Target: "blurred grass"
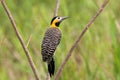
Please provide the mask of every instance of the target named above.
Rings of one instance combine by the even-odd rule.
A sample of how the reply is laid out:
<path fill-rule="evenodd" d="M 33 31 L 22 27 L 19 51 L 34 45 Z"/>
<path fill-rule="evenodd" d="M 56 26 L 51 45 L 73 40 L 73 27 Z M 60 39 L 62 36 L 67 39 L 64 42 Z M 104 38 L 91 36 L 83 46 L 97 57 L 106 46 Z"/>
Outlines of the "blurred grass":
<path fill-rule="evenodd" d="M 120 80 L 120 10 L 119 12 L 120 4 L 119 6 L 120 1 L 118 0 L 110 0 L 110 1 L 106 8 L 105 9 L 92 25 L 91 27 L 84 36 L 83 38 L 77 47 L 74 51 L 71 57 L 63 70 L 60 80 Z M 45 30 L 49 27 L 51 18 L 53 17 L 54 9 L 55 5 L 55 1 L 47 0 L 6 0 L 6 2 L 9 8 L 12 13 L 15 20 L 18 28 L 26 44 L 31 34 L 32 36 L 30 43 L 28 47 L 35 63 L 37 67 L 41 80 L 45 80 L 47 69 L 46 65 L 42 62 L 41 58 L 40 49 L 41 42 L 44 35 Z M 27 59 L 21 46 L 19 42 L 4 10 L 3 9 L 2 5 L 0 5 L 0 80 L 33 80 L 35 79 L 32 71 L 28 64 Z M 56 51 L 55 59 L 56 63 L 56 72 L 60 65 L 64 59 L 70 48 L 84 27 L 88 22 L 95 14 L 104 0 L 69 0 L 61 0 L 60 8 L 59 11 L 59 15 L 62 16 L 69 16 L 70 18 L 62 23 L 60 26 L 61 29 L 63 34 L 61 43 L 60 44 Z"/>

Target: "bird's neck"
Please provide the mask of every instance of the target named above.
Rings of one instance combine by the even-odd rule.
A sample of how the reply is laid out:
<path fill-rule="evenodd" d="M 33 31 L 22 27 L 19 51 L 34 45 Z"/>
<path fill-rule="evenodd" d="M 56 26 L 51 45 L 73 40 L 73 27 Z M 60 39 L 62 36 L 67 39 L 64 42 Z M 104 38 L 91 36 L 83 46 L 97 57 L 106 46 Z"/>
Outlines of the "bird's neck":
<path fill-rule="evenodd" d="M 52 23 L 50 27 L 55 28 L 59 28 L 59 26 L 56 26 L 55 23 L 53 25 Z"/>

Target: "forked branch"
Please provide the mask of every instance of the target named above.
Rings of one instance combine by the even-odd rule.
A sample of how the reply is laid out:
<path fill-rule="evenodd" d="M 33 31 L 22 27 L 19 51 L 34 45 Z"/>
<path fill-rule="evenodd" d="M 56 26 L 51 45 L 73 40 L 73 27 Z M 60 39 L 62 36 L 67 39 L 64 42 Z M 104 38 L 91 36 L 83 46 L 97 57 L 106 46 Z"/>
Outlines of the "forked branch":
<path fill-rule="evenodd" d="M 105 0 L 105 1 L 95 15 L 88 23 L 80 34 L 79 36 L 69 51 L 65 59 L 58 70 L 55 76 L 54 80 L 58 80 L 58 78 L 59 78 L 62 71 L 65 65 L 69 59 L 73 51 L 77 45 L 81 40 L 83 36 L 88 29 L 95 20 L 100 14 L 103 10 L 109 1 L 110 0 Z"/>
<path fill-rule="evenodd" d="M 25 53 L 29 63 L 32 69 L 35 76 L 36 80 L 40 80 L 38 75 L 37 70 L 35 66 L 31 56 L 30 57 L 29 49 L 28 51 L 27 47 L 24 42 L 23 39 L 18 30 L 15 22 L 13 17 L 12 16 L 12 15 L 6 4 L 4 0 L 2 0 L 1 3 L 8 16 L 11 23 L 13 27 L 17 37 L 19 40 Z"/>

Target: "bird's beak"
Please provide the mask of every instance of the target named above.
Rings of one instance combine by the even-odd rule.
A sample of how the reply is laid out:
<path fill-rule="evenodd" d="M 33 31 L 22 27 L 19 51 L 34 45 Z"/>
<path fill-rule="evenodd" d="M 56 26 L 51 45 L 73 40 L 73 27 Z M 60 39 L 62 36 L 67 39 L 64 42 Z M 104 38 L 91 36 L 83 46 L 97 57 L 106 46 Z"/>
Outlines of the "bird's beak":
<path fill-rule="evenodd" d="M 62 17 L 61 21 L 65 20 L 66 19 L 70 17 Z"/>
<path fill-rule="evenodd" d="M 70 17 L 61 17 L 60 23 L 61 22 L 66 19 Z"/>

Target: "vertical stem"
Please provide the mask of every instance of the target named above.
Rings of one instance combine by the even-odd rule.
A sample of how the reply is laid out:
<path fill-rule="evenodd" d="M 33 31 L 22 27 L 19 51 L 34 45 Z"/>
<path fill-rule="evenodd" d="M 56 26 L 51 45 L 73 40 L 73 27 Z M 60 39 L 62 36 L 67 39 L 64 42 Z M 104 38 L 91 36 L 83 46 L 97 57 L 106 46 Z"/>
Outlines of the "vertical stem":
<path fill-rule="evenodd" d="M 59 78 L 62 71 L 65 65 L 69 59 L 73 51 L 77 45 L 81 40 L 83 36 L 91 25 L 100 14 L 103 10 L 109 1 L 110 0 L 105 0 L 105 1 L 95 15 L 95 16 L 92 17 L 92 18 L 88 23 L 80 34 L 79 36 L 69 51 L 65 59 L 58 70 L 55 76 L 54 80 L 58 80 L 58 78 Z"/>
<path fill-rule="evenodd" d="M 2 0 L 1 3 L 6 12 L 13 27 L 17 37 L 19 40 L 25 53 L 29 63 L 34 73 L 36 80 L 40 80 L 38 75 L 37 70 L 32 59 L 32 57 L 31 57 L 29 52 L 23 40 L 23 39 L 18 30 L 15 22 L 10 11 L 7 6 L 4 0 Z"/>
<path fill-rule="evenodd" d="M 60 6 L 60 0 L 56 0 L 56 6 L 54 12 L 54 16 L 57 16 L 58 14 L 59 4 Z"/>

